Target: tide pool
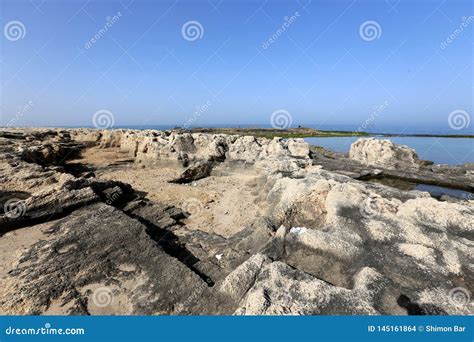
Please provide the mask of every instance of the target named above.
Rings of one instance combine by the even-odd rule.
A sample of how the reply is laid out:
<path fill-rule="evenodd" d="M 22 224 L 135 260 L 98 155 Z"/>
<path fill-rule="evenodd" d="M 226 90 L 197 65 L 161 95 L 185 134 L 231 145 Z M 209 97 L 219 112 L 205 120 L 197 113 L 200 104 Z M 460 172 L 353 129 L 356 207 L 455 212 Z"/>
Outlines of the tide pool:
<path fill-rule="evenodd" d="M 399 144 L 406 145 L 416 150 L 419 157 L 425 160 L 430 160 L 438 164 L 460 165 L 474 162 L 474 139 L 464 138 L 446 138 L 424 137 L 374 137 L 378 139 L 387 139 Z M 305 141 L 312 145 L 324 147 L 333 151 L 344 153 L 348 153 L 350 149 L 351 144 L 357 140 L 357 137 L 333 137 L 321 138 L 305 138 Z"/>

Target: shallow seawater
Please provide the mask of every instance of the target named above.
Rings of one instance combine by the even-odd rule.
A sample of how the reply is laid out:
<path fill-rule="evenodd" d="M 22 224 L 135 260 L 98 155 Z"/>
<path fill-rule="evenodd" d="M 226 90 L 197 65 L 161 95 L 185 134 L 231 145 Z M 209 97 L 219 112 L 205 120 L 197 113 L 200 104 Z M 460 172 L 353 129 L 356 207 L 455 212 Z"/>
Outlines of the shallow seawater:
<path fill-rule="evenodd" d="M 427 184 L 416 183 L 389 177 L 381 177 L 377 178 L 367 179 L 367 181 L 374 182 L 386 185 L 397 188 L 403 190 L 415 190 L 427 192 L 434 198 L 439 198 L 442 196 L 446 195 L 454 198 L 468 200 L 474 200 L 474 194 L 468 191 L 463 190 L 431 185 Z"/>
<path fill-rule="evenodd" d="M 414 190 L 424 191 L 429 192 L 431 196 L 438 198 L 444 195 L 447 195 L 455 198 L 469 200 L 474 199 L 474 194 L 466 191 L 455 189 L 424 184 L 417 184 L 414 188 Z"/>
<path fill-rule="evenodd" d="M 474 162 L 474 139 L 464 138 L 445 138 L 423 137 L 375 137 L 377 138 L 390 140 L 398 144 L 406 145 L 414 149 L 421 159 L 432 161 L 437 164 L 461 165 L 467 163 Z M 349 152 L 351 144 L 357 140 L 357 137 L 329 137 L 325 138 L 304 138 L 310 145 L 321 146 L 334 151 L 344 153 Z"/>

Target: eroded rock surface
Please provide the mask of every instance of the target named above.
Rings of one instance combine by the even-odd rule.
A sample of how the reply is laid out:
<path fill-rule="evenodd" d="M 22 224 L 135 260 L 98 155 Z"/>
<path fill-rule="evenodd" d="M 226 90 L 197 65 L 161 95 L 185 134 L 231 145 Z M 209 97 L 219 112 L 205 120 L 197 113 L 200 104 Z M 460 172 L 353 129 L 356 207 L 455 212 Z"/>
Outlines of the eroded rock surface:
<path fill-rule="evenodd" d="M 405 167 L 416 169 L 422 164 L 415 151 L 407 146 L 403 145 L 398 145 L 388 140 L 369 138 L 361 138 L 352 144 L 349 153 L 350 158 L 366 165 L 383 167 L 388 169 L 407 168 Z"/>
<path fill-rule="evenodd" d="M 436 181 L 437 177 L 473 184 L 473 174 L 466 169 L 423 165 L 412 150 L 369 140 L 355 146 L 350 158 L 311 150 L 302 139 L 270 139 L 220 134 L 120 130 L 12 130 L 0 133 L 0 169 L 2 209 L 0 213 L 0 314 L 185 314 L 294 315 L 339 314 L 474 314 L 470 297 L 474 289 L 474 200 L 441 201 L 424 192 L 404 190 L 381 184 L 363 181 L 364 176 L 392 172 L 402 165 Z M 174 191 L 168 196 L 154 194 L 161 186 Z M 228 224 L 225 236 L 212 223 Z M 243 197 L 252 203 L 239 203 Z M 229 206 L 223 210 L 220 201 Z M 240 171 L 245 177 L 235 178 Z M 212 165 L 212 172 L 203 165 Z"/>

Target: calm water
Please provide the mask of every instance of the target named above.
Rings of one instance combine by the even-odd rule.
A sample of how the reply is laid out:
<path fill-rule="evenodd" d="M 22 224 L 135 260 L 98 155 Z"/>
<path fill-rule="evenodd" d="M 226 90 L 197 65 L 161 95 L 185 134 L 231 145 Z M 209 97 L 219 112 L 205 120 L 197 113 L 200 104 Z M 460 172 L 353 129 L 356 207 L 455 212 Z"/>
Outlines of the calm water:
<path fill-rule="evenodd" d="M 414 149 L 420 158 L 426 160 L 430 160 L 436 163 L 453 165 L 457 165 L 472 162 L 474 162 L 474 139 L 460 138 L 442 138 L 420 137 L 384 137 L 380 139 L 387 139 L 399 144 L 406 145 Z M 355 137 L 329 137 L 327 138 L 305 138 L 306 141 L 312 145 L 321 146 L 337 152 L 347 153 L 350 149 L 350 145 L 359 138 Z"/>
<path fill-rule="evenodd" d="M 474 196 L 472 193 L 465 191 L 456 189 L 452 189 L 430 185 L 424 184 L 417 184 L 414 189 L 416 190 L 428 192 L 434 197 L 439 197 L 444 195 L 448 195 L 455 198 L 462 199 L 466 199 L 470 200 L 474 198 Z"/>
<path fill-rule="evenodd" d="M 470 200 L 474 199 L 474 194 L 468 191 L 438 186 L 428 184 L 418 183 L 407 181 L 389 177 L 375 177 L 367 180 L 371 182 L 383 184 L 392 187 L 407 191 L 408 190 L 417 190 L 426 192 L 430 193 L 432 197 L 439 198 L 444 195 L 447 195 L 451 197 L 461 199 Z"/>

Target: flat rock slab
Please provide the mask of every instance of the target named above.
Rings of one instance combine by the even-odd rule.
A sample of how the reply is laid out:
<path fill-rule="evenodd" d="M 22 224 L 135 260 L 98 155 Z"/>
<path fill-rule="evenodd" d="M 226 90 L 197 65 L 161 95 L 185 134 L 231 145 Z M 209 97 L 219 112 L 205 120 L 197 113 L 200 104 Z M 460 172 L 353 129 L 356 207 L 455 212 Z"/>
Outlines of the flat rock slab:
<path fill-rule="evenodd" d="M 46 232 L 48 238 L 35 243 L 23 251 L 16 264 L 7 277 L 1 280 L 0 307 L 0 314 L 25 314 L 60 313 L 62 308 L 68 308 L 67 314 L 172 314 L 180 304 L 186 302 L 194 289 L 207 287 L 201 278 L 176 259 L 168 255 L 147 235 L 145 226 L 115 208 L 102 204 L 95 204 L 76 211 L 67 217 L 53 222 Z"/>

